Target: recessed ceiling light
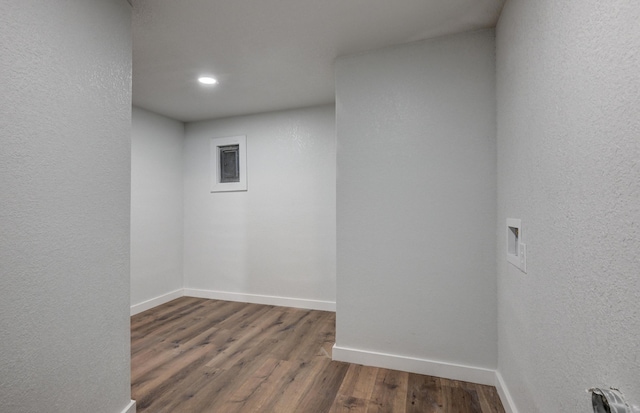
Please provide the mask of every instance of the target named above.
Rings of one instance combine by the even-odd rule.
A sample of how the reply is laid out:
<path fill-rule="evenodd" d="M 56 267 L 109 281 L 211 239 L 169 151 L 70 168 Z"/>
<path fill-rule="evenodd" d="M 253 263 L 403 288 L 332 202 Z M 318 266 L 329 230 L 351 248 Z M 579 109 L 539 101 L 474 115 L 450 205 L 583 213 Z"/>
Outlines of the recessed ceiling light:
<path fill-rule="evenodd" d="M 214 85 L 218 83 L 218 82 L 215 78 L 206 76 L 201 76 L 203 77 L 199 77 L 198 80 L 201 84 L 210 85 Z"/>

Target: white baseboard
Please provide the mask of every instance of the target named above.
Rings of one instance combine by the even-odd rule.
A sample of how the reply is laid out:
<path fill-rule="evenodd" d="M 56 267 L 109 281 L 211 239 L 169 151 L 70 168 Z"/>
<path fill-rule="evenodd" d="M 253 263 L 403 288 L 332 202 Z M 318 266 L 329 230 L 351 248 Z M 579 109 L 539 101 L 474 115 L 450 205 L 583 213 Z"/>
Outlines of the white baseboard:
<path fill-rule="evenodd" d="M 495 386 L 504 408 L 506 413 L 519 413 L 505 383 L 499 371 L 496 371 L 495 374 L 496 375 Z"/>
<path fill-rule="evenodd" d="M 136 413 L 136 402 L 133 400 L 130 401 L 130 402 L 121 413 Z"/>
<path fill-rule="evenodd" d="M 332 356 L 333 360 L 403 371 L 420 374 L 493 386 L 496 381 L 495 370 L 454 364 L 449 363 L 416 358 L 402 356 L 342 347 L 334 345 Z"/>
<path fill-rule="evenodd" d="M 184 296 L 184 291 L 181 287 L 181 289 L 176 290 L 137 304 L 130 306 L 130 315 L 132 316 L 157 306 L 168 302 L 180 297 Z"/>
<path fill-rule="evenodd" d="M 495 386 L 506 413 L 519 413 L 510 394 L 507 386 L 499 371 L 495 370 L 415 358 L 342 347 L 334 345 L 332 355 L 333 360 L 403 371 L 481 384 Z"/>
<path fill-rule="evenodd" d="M 232 301 L 245 302 L 249 303 L 290 307 L 336 312 L 336 304 L 335 302 L 272 296 L 218 291 L 184 288 L 184 296 Z"/>

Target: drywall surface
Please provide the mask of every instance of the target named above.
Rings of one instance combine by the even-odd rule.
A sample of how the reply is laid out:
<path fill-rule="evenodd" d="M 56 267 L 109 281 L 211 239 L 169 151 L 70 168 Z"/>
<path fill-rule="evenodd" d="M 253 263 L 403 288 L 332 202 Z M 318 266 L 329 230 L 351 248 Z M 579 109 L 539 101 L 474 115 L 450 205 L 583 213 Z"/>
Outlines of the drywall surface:
<path fill-rule="evenodd" d="M 183 246 L 183 199 L 182 150 L 184 138 L 184 127 L 182 123 L 133 106 L 132 117 L 131 193 L 131 304 L 135 305 L 182 288 Z"/>
<path fill-rule="evenodd" d="M 337 226 L 337 346 L 368 351 L 494 369 L 497 357 L 495 254 L 495 103 L 494 36 L 492 29 L 409 44 L 338 59 L 336 64 L 337 130 L 338 141 Z"/>
<path fill-rule="evenodd" d="M 616 386 L 635 404 L 640 404 L 640 121 L 640 3 L 621 0 L 602 2 L 593 0 L 537 1 L 514 0 L 507 3 L 497 29 L 498 174 L 499 370 L 520 412 L 592 412 L 587 388 L 594 386 Z M 522 219 L 524 241 L 527 245 L 527 275 L 505 261 L 505 221 L 508 217 Z"/>
<path fill-rule="evenodd" d="M 106 0 L 97 2 L 75 1 L 28 0 L 19 2 L 3 2 L 0 18 L 0 93 L 2 149 L 0 153 L 0 273 L 0 407 L 5 412 L 79 412 L 120 413 L 130 403 L 129 302 L 129 243 L 131 80 L 130 6 L 124 0 Z"/>
<path fill-rule="evenodd" d="M 184 264 L 184 287 L 190 289 L 335 302 L 335 113 L 333 105 L 187 124 L 184 154 L 185 203 Z M 210 139 L 246 134 L 248 191 L 210 193 Z"/>

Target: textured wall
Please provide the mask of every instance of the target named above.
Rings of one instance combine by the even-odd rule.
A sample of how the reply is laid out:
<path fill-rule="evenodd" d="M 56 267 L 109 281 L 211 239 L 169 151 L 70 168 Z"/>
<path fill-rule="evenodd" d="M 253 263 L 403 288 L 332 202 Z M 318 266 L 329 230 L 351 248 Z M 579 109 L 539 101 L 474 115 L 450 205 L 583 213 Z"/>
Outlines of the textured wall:
<path fill-rule="evenodd" d="M 497 359 L 495 253 L 495 111 L 494 34 L 489 30 L 429 40 L 342 58 L 336 62 L 336 94 L 338 146 L 337 219 L 337 346 L 479 367 L 495 368 Z"/>
<path fill-rule="evenodd" d="M 185 236 L 184 275 L 186 288 L 276 296 L 335 302 L 335 112 L 333 106 L 311 108 L 187 124 L 184 154 L 185 204 Z M 209 147 L 211 138 L 247 135 L 248 192 L 210 193 L 210 168 Z"/>
<path fill-rule="evenodd" d="M 131 304 L 134 305 L 182 288 L 183 246 L 183 201 L 182 152 L 184 137 L 184 125 L 180 122 L 134 107 L 132 114 L 131 193 Z"/>
<path fill-rule="evenodd" d="M 2 142 L 0 162 L 0 409 L 4 412 L 80 412 L 119 413 L 130 401 L 129 307 L 130 101 L 131 44 L 130 35 L 130 6 L 123 0 L 82 1 L 25 0 L 17 2 L 2 2 L 0 9 L 0 134 Z"/>
<path fill-rule="evenodd" d="M 539 1 L 513 0 L 507 3 L 497 29 L 498 171 L 499 368 L 520 412 L 591 412 L 590 399 L 584 390 L 591 386 L 617 385 L 635 404 L 640 402 L 640 3 L 626 0 L 599 1 L 593 0 Z M 504 260 L 506 217 L 521 218 L 528 255 L 526 276 Z"/>

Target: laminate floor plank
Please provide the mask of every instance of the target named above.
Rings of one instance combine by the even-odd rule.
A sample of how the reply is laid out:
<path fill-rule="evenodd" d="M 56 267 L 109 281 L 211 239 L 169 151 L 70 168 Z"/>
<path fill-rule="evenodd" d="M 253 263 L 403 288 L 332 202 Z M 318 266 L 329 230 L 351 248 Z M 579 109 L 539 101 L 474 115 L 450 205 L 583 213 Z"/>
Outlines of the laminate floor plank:
<path fill-rule="evenodd" d="M 307 361 L 296 361 L 296 365 L 289 372 L 281 386 L 277 388 L 273 398 L 266 404 L 262 407 L 264 412 L 295 412 L 295 409 L 301 402 L 302 397 L 307 393 L 313 384 L 315 376 L 320 367 L 332 362 L 327 359 L 317 358 L 309 362 Z"/>
<path fill-rule="evenodd" d="M 340 395 L 367 400 L 371 399 L 376 383 L 378 368 L 354 364 L 350 364 L 347 374 L 339 391 Z"/>
<path fill-rule="evenodd" d="M 141 327 L 150 324 L 150 323 L 156 325 L 157 320 L 167 316 L 172 313 L 182 311 L 190 306 L 203 304 L 201 300 L 197 298 L 186 297 L 182 297 L 143 312 L 131 317 L 131 325 L 132 331 L 140 331 Z"/>
<path fill-rule="evenodd" d="M 157 327 L 149 329 L 148 325 L 143 329 L 137 330 L 137 334 L 132 336 L 132 343 L 131 348 L 132 356 L 152 350 L 161 350 L 162 343 L 167 343 L 178 342 L 184 338 L 189 336 L 193 331 L 199 327 L 205 327 L 212 322 L 210 318 L 212 314 L 217 314 L 226 305 L 222 304 L 205 302 L 193 307 L 189 307 L 176 314 L 175 313 L 166 318 L 161 318 Z"/>
<path fill-rule="evenodd" d="M 288 372 L 291 368 L 291 362 L 285 360 L 271 359 L 267 359 L 260 369 L 240 386 L 237 390 L 230 394 L 223 404 L 218 408 L 222 412 L 234 413 L 247 412 L 256 412 L 265 411 L 263 406 L 269 402 L 277 393 L 276 389 L 280 388 L 283 383 Z"/>
<path fill-rule="evenodd" d="M 193 372 L 198 370 L 206 361 L 209 357 L 209 353 L 217 346 L 222 346 L 228 337 L 225 332 L 221 333 L 214 327 L 195 337 L 181 347 L 171 350 L 168 354 L 173 355 L 166 362 L 151 370 L 137 377 L 136 381 L 132 383 L 132 392 L 144 394 L 148 398 L 152 399 L 157 396 L 162 394 L 169 387 L 175 383 L 181 381 Z"/>
<path fill-rule="evenodd" d="M 180 327 L 168 332 L 166 336 L 156 337 L 152 340 L 145 341 L 146 347 L 139 343 L 134 347 L 132 344 L 132 364 L 139 368 L 139 373 L 155 368 L 157 364 L 166 362 L 166 357 L 173 357 L 171 350 L 179 347 L 194 337 L 211 328 L 216 325 L 211 323 L 205 318 L 199 319 L 195 319 L 188 323 L 183 324 L 184 327 Z"/>
<path fill-rule="evenodd" d="M 320 412 L 324 413 L 329 411 L 335 400 L 338 391 L 349 367 L 349 363 L 335 362 L 329 362 L 318 365 L 321 367 L 315 376 L 307 391 L 297 406 L 292 412 Z"/>
<path fill-rule="evenodd" d="M 482 386 L 482 391 L 479 393 L 481 402 L 483 402 L 483 412 L 498 413 L 506 413 L 499 398 L 496 388 L 492 386 Z"/>
<path fill-rule="evenodd" d="M 446 412 L 451 413 L 482 413 L 480 408 L 478 396 L 476 390 L 469 388 L 466 386 L 461 386 L 457 381 L 451 381 L 449 385 L 444 386 L 443 390 L 445 394 L 445 401 Z"/>
<path fill-rule="evenodd" d="M 377 413 L 505 413 L 494 387 L 353 364 L 331 361 L 331 352 L 335 337 L 335 314 L 330 312 L 183 297 L 131 317 L 132 397 L 136 401 L 138 413 Z"/>
<path fill-rule="evenodd" d="M 284 312 L 273 309 L 269 309 L 260 319 L 250 323 L 242 323 L 233 330 L 226 329 L 220 331 L 225 333 L 223 342 L 213 346 L 204 363 L 205 375 L 195 375 L 185 380 L 185 386 L 189 389 L 187 396 L 182 398 L 182 402 L 177 405 L 173 403 L 167 405 L 177 411 L 194 412 L 215 411 L 219 398 L 226 395 L 238 386 L 259 364 L 265 348 L 259 344 L 265 338 L 260 338 L 260 334 L 269 335 L 269 328 L 273 330 L 283 324 Z M 208 377 L 206 373 L 212 371 L 219 373 Z"/>
<path fill-rule="evenodd" d="M 290 313 L 274 310 L 267 313 L 264 318 L 260 320 L 255 324 L 249 325 L 241 331 L 232 330 L 234 334 L 233 340 L 230 341 L 228 346 L 216 354 L 206 363 L 207 367 L 217 367 L 223 369 L 228 369 L 235 364 L 247 362 L 256 357 L 265 357 L 270 355 L 270 349 L 272 345 L 278 343 L 282 338 L 282 334 L 281 325 L 291 318 Z"/>
<path fill-rule="evenodd" d="M 385 369 L 378 369 L 378 372 L 372 395 L 372 398 L 367 409 L 367 413 L 406 413 L 406 397 L 408 385 L 408 379 L 409 373 Z"/>
<path fill-rule="evenodd" d="M 144 337 L 150 334 L 155 335 L 161 330 L 162 326 L 167 325 L 172 328 L 173 328 L 172 322 L 176 320 L 184 320 L 186 316 L 202 308 L 208 303 L 194 301 L 196 302 L 190 302 L 183 306 L 176 308 L 172 311 L 162 313 L 149 319 L 145 322 L 139 321 L 140 326 L 133 328 L 136 336 Z M 141 313 L 141 320 L 145 317 L 146 313 Z"/>
<path fill-rule="evenodd" d="M 300 330 L 295 332 L 297 336 L 294 340 L 290 340 L 290 345 L 280 347 L 281 354 L 288 360 L 297 360 L 301 361 L 310 360 L 316 357 L 325 357 L 330 360 L 329 354 L 324 349 L 327 343 L 333 345 L 335 341 L 335 316 L 327 312 L 314 311 L 311 316 L 306 320 L 304 325 Z"/>
<path fill-rule="evenodd" d="M 410 373 L 408 383 L 407 401 L 406 408 L 406 413 L 444 413 L 442 391 L 439 378 L 431 376 L 427 376 Z"/>

